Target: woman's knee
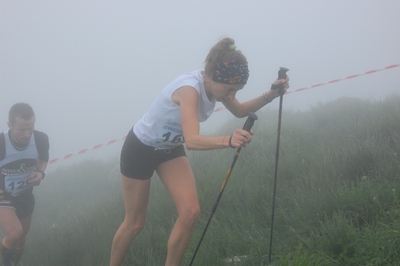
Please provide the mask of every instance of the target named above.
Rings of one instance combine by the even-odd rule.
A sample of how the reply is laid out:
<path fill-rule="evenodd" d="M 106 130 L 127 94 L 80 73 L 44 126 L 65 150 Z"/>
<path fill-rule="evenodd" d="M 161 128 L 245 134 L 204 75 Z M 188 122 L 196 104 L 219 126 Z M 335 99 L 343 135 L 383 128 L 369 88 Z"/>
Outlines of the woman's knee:
<path fill-rule="evenodd" d="M 139 233 L 141 232 L 144 227 L 144 221 L 134 221 L 124 220 L 124 222 L 122 224 L 123 229 L 125 232 L 126 233 L 130 235 L 135 236 Z"/>
<path fill-rule="evenodd" d="M 177 211 L 179 212 L 179 216 L 184 219 L 188 222 L 190 223 L 194 223 L 197 221 L 200 211 L 200 206 L 197 204 L 193 204 L 193 205 L 181 211 Z"/>

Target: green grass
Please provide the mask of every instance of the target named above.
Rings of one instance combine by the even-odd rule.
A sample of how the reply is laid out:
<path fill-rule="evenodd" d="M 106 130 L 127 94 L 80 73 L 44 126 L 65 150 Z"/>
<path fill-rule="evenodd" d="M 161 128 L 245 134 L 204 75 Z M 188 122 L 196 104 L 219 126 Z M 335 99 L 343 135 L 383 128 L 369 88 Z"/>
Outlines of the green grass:
<path fill-rule="evenodd" d="M 272 252 L 272 262 L 268 263 L 276 140 L 277 112 L 269 110 L 261 112 L 254 128 L 256 132 L 252 143 L 242 150 L 197 256 L 194 265 L 204 266 L 233 265 L 280 265 L 284 266 L 317 265 L 339 266 L 358 265 L 400 265 L 400 97 L 395 95 L 380 102 L 373 102 L 346 98 L 317 106 L 306 112 L 283 111 L 283 113 Z M 112 238 L 124 215 L 120 179 L 110 179 L 109 174 L 117 163 L 117 158 L 107 161 L 85 161 L 67 168 L 60 168 L 48 174 L 44 183 L 35 189 L 37 202 L 32 229 L 29 235 L 26 253 L 23 258 L 24 265 L 56 266 L 69 265 L 108 265 Z M 156 176 L 152 180 L 151 197 L 146 225 L 134 243 L 124 265 L 163 265 L 166 254 L 166 243 L 177 214 L 171 198 Z M 202 212 L 182 265 L 188 265 L 234 156 L 234 149 L 198 152 L 187 152 L 196 176 Z M 217 134 L 229 134 L 234 128 L 242 126 L 244 120 L 232 120 L 223 125 Z M 244 256 L 240 263 L 226 263 L 224 259 Z"/>

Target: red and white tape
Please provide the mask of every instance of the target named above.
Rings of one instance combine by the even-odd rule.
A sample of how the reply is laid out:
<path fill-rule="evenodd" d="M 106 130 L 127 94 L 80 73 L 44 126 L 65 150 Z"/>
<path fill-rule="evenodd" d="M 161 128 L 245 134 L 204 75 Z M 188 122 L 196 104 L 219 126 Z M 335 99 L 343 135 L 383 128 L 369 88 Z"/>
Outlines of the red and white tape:
<path fill-rule="evenodd" d="M 97 150 L 103 147 L 111 145 L 123 140 L 125 140 L 126 136 L 125 136 L 120 139 L 117 139 L 111 140 L 106 144 L 98 144 L 94 146 L 91 148 L 83 149 L 76 153 L 71 153 L 66 155 L 61 158 L 56 158 L 52 159 L 47 163 L 50 165 L 55 163 L 59 161 L 68 159 L 76 155 L 81 155 L 87 153 L 87 152 Z"/>
<path fill-rule="evenodd" d="M 288 94 L 302 91 L 330 84 L 346 80 L 351 79 L 365 75 L 372 74 L 380 71 L 392 69 L 398 67 L 400 67 L 400 64 L 393 64 L 383 68 L 366 71 L 362 73 L 358 74 L 351 75 L 346 77 L 332 80 L 327 82 L 315 84 L 308 87 L 305 87 L 293 90 L 285 93 Z M 76 153 L 77 154 L 72 153 L 68 154 L 61 158 L 59 158 L 51 159 L 48 164 L 50 165 L 60 161 L 68 159 L 76 155 L 81 155 L 86 153 L 87 152 L 97 150 L 103 147 L 111 145 L 123 140 L 125 140 L 126 136 L 125 136 L 120 139 L 115 139 L 110 141 L 106 144 L 99 144 L 94 146 L 93 148 L 83 149 Z M 214 110 L 214 112 L 218 112 L 227 109 L 223 107 L 219 107 Z"/>
<path fill-rule="evenodd" d="M 358 77 L 365 75 L 372 74 L 380 71 L 392 69 L 400 66 L 400 64 L 393 64 L 380 69 L 377 69 L 368 71 L 358 74 L 351 75 L 343 78 L 336 79 L 323 83 L 314 84 L 314 85 L 307 87 L 305 87 L 294 90 L 289 91 L 284 94 L 288 94 L 301 91 L 318 87 L 346 80 Z"/>

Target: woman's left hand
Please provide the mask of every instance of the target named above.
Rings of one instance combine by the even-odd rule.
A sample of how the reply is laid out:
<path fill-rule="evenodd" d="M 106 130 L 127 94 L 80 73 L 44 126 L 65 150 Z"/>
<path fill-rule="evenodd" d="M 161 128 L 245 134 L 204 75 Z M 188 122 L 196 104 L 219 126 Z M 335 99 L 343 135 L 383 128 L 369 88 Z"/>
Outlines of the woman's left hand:
<path fill-rule="evenodd" d="M 275 98 L 285 94 L 287 90 L 290 86 L 289 85 L 289 76 L 287 76 L 286 79 L 278 79 L 273 82 L 271 86 L 271 95 Z M 283 88 L 279 88 L 279 87 L 282 83 L 283 84 Z"/>

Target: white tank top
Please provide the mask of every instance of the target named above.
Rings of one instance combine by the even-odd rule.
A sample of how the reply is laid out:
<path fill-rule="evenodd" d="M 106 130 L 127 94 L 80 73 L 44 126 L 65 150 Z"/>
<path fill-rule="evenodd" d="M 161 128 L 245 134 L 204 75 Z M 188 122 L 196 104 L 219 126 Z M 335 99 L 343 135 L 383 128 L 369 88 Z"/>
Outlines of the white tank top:
<path fill-rule="evenodd" d="M 180 115 L 180 106 L 173 102 L 171 98 L 173 93 L 178 89 L 184 86 L 190 86 L 196 89 L 199 94 L 198 111 L 198 118 L 200 122 L 206 121 L 210 116 L 214 110 L 216 102 L 215 97 L 210 101 L 207 96 L 204 85 L 204 79 L 201 73 L 201 69 L 196 71 L 188 72 L 183 74 L 178 77 L 163 89 L 158 95 L 148 111 L 133 127 L 133 131 L 138 138 L 145 144 L 153 147 L 157 149 L 168 149 L 173 148 L 184 143 L 183 133 Z"/>
<path fill-rule="evenodd" d="M 14 197 L 19 195 L 23 192 L 28 189 L 32 189 L 32 186 L 28 182 L 29 179 L 32 173 L 36 171 L 37 160 L 39 155 L 37 150 L 34 135 L 33 133 L 31 137 L 29 145 L 23 150 L 19 150 L 14 147 L 10 140 L 10 137 L 7 131 L 4 132 L 5 142 L 5 149 L 6 151 L 4 159 L 0 161 L 0 175 L 3 180 L 4 184 L 4 189 L 6 193 Z"/>

